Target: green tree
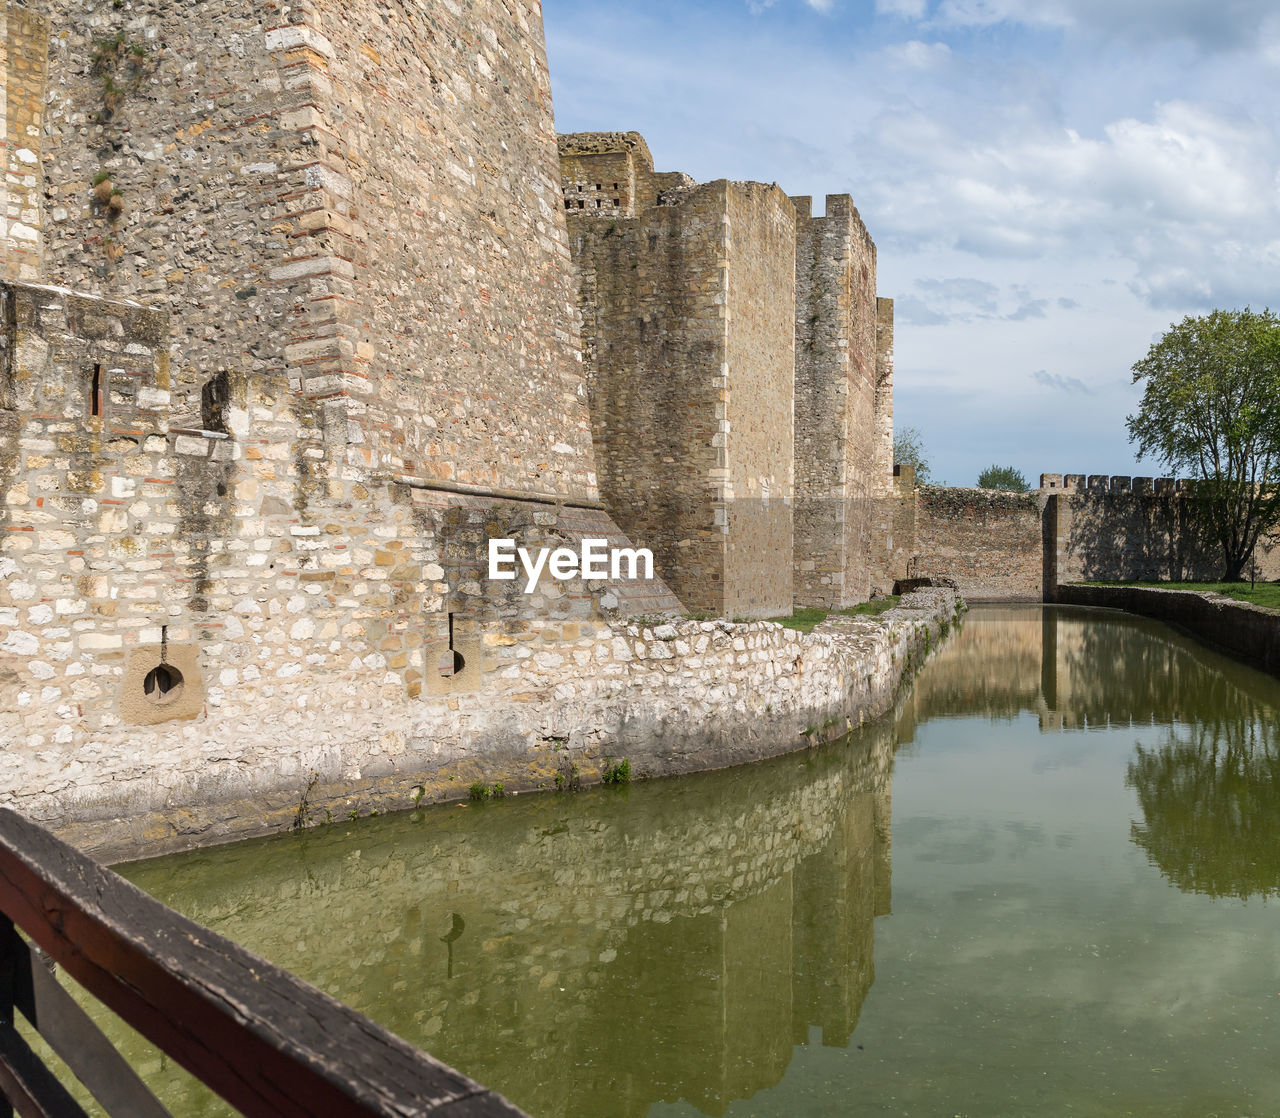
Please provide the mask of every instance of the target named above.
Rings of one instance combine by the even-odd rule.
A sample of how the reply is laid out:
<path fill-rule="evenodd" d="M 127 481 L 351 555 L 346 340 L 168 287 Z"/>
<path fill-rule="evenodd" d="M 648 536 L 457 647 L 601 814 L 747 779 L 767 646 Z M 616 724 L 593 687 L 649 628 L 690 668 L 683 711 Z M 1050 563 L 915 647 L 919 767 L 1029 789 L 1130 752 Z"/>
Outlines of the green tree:
<path fill-rule="evenodd" d="M 925 455 L 922 435 L 916 427 L 907 426 L 895 431 L 893 442 L 893 460 L 895 465 L 902 464 L 914 467 L 916 483 L 922 485 L 931 484 L 931 474 Z"/>
<path fill-rule="evenodd" d="M 1024 475 L 1018 470 L 1011 466 L 998 466 L 994 464 L 981 472 L 978 478 L 977 484 L 979 488 L 1003 490 L 1024 493 L 1029 491 L 1030 486 Z"/>
<path fill-rule="evenodd" d="M 1240 580 L 1260 538 L 1269 535 L 1280 521 L 1280 357 L 1280 320 L 1268 310 L 1260 312 L 1216 310 L 1204 317 L 1189 317 L 1171 327 L 1133 367 L 1133 382 L 1145 384 L 1138 412 L 1127 419 L 1130 441 L 1138 444 L 1138 458 L 1153 454 L 1171 473 L 1186 472 L 1195 480 L 1190 497 L 1204 528 L 1223 548 L 1224 580 Z"/>

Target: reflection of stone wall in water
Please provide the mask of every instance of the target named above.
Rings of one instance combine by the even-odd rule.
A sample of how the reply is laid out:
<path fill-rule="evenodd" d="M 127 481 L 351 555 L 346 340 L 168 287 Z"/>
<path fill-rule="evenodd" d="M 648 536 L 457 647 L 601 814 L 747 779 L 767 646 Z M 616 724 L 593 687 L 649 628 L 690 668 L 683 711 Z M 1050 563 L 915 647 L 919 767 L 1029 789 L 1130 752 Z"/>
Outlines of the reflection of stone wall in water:
<path fill-rule="evenodd" d="M 905 733 L 905 727 L 934 717 L 980 710 L 1007 716 L 1042 707 L 1042 674 L 1044 642 L 1041 629 L 1028 609 L 991 607 L 966 614 L 955 630 L 922 671 L 903 703 L 898 720 Z"/>
<path fill-rule="evenodd" d="M 1026 608 L 989 606 L 968 614 L 953 636 L 923 670 L 904 704 L 899 724 L 904 728 L 940 715 L 969 713 L 976 709 L 1009 717 L 1023 711 L 1038 713 L 1042 730 L 1076 729 L 1085 726 L 1179 720 L 1211 701 L 1220 709 L 1243 713 L 1254 706 L 1248 692 L 1232 682 L 1244 670 L 1239 664 L 1167 629 L 1159 623 L 1133 617 L 1119 618 L 1071 607 Z"/>
<path fill-rule="evenodd" d="M 296 972 L 540 1115 L 644 1115 L 653 1101 L 686 1098 L 711 1114 L 778 1081 L 811 1028 L 819 1027 L 825 1044 L 846 1045 L 871 982 L 874 918 L 887 891 L 884 844 L 892 728 L 881 723 L 849 742 L 808 756 L 667 786 L 637 785 L 619 802 L 613 795 L 530 799 L 467 812 L 432 810 L 417 824 L 402 816 L 359 831 L 357 848 L 340 825 L 292 840 L 134 866 L 130 878 L 179 909 Z M 192 885 L 191 858 L 200 865 L 199 887 Z"/>

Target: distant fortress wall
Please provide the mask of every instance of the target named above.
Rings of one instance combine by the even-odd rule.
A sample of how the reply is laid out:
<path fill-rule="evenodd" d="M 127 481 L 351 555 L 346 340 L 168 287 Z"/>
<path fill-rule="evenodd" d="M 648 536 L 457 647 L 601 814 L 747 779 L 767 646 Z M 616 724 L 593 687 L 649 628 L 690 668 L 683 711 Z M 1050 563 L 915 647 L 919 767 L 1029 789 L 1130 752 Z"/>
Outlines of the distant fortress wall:
<path fill-rule="evenodd" d="M 947 577 L 954 580 L 968 600 L 1053 600 L 1056 586 L 1069 582 L 1115 580 L 1217 580 L 1222 574 L 1221 546 L 1197 527 L 1185 501 L 1192 484 L 1182 479 L 1078 474 L 1042 474 L 1039 488 L 1026 494 L 972 488 L 915 486 L 913 478 L 901 483 L 880 517 L 882 525 L 894 521 L 900 526 L 885 578 Z M 1280 578 L 1280 547 L 1263 543 L 1256 554 L 1258 579 Z"/>

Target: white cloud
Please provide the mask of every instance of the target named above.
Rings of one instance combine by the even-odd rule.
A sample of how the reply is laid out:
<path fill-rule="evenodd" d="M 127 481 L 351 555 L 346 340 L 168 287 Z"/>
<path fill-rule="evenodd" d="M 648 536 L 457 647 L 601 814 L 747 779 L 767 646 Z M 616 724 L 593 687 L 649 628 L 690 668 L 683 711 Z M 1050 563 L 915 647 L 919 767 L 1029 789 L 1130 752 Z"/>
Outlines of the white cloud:
<path fill-rule="evenodd" d="M 938 9 L 936 19 L 942 26 L 987 26 L 1007 22 L 1028 24 L 1038 26 L 1068 26 L 1072 21 L 1059 4 L 1042 0 L 943 0 Z"/>
<path fill-rule="evenodd" d="M 890 45 L 884 49 L 883 54 L 893 64 L 921 70 L 930 70 L 946 62 L 951 57 L 951 49 L 946 43 L 940 42 L 927 43 L 917 40 L 911 40 L 903 43 Z"/>
<path fill-rule="evenodd" d="M 1015 0 L 942 0 L 934 19 L 942 27 L 985 27 L 1007 22 L 1040 29 L 1060 29 L 1091 38 L 1116 38 L 1143 45 L 1158 41 L 1183 40 L 1205 50 L 1231 49 L 1256 42 L 1265 29 L 1274 27 L 1274 0 L 1218 0 L 1213 5 L 1201 0 Z"/>
<path fill-rule="evenodd" d="M 1262 289 L 1253 301 L 1261 304 L 1273 290 L 1280 256 L 1280 193 L 1276 189 L 1280 142 L 1272 129 L 1259 121 L 1181 101 L 1157 105 L 1148 120 L 1124 117 L 1108 123 L 1091 139 L 1073 130 L 1036 128 L 1019 121 L 988 121 L 989 136 L 966 135 L 932 114 L 894 109 L 877 121 L 868 139 L 876 167 L 893 167 L 893 173 L 869 176 L 860 188 L 860 205 L 879 219 L 879 230 L 906 244 L 946 243 L 977 255 L 1032 258 L 1086 250 L 1130 260 L 1138 272 L 1131 286 L 1152 304 L 1233 302 L 1248 284 Z"/>
<path fill-rule="evenodd" d="M 831 12 L 834 6 L 834 0 L 806 0 L 808 6 L 821 13 L 825 14 Z"/>
<path fill-rule="evenodd" d="M 875 11 L 879 14 L 893 15 L 911 20 L 920 20 L 925 17 L 927 9 L 926 0 L 875 0 Z"/>
<path fill-rule="evenodd" d="M 1070 393 L 1080 393 L 1091 394 L 1091 390 L 1085 382 L 1079 378 L 1050 373 L 1046 370 L 1042 369 L 1032 373 L 1031 378 L 1037 383 L 1052 390 Z"/>

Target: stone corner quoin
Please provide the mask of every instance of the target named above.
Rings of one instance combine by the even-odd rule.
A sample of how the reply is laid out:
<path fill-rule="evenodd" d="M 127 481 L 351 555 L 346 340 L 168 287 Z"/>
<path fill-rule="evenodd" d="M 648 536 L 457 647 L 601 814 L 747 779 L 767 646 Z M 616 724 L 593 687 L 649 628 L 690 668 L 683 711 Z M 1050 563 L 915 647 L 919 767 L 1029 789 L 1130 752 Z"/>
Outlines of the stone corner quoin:
<path fill-rule="evenodd" d="M 913 599 L 883 618 L 803 636 L 760 621 L 804 604 L 838 609 L 890 590 L 910 559 L 892 467 L 893 302 L 876 294 L 875 247 L 849 197 L 828 195 L 825 216 L 775 187 L 659 172 L 636 132 L 555 136 L 540 11 L 536 2 L 431 4 L 432 34 L 332 0 L 308 0 L 274 23 L 257 5 L 203 5 L 146 0 L 85 15 L 67 0 L 0 0 L 0 137 L 6 166 L 0 240 L 0 724 L 7 750 L 0 800 L 104 853 L 179 848 L 287 825 L 303 798 L 356 809 L 459 796 L 469 780 L 506 779 L 509 787 L 548 786 L 567 763 L 589 780 L 612 757 L 654 774 L 715 767 L 806 744 L 809 728 L 849 724 L 880 710 L 919 646 L 956 612 L 954 596 Z M 653 552 L 653 577 L 501 582 L 486 577 L 487 544 L 497 536 L 531 549 L 577 548 L 587 539 Z M 691 611 L 745 621 L 681 621 Z"/>

